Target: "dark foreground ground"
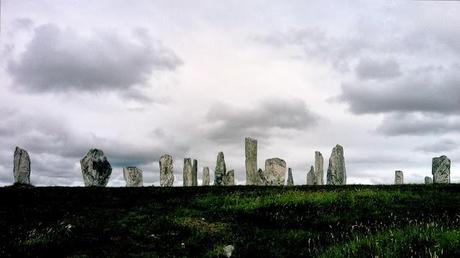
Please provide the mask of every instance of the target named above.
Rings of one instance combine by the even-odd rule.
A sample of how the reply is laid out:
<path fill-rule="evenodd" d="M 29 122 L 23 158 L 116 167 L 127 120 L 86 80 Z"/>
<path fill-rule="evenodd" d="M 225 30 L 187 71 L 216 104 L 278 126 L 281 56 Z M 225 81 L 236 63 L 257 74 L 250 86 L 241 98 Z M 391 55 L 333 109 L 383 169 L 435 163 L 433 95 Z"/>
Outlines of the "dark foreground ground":
<path fill-rule="evenodd" d="M 0 257 L 42 256 L 91 257 L 96 256 L 113 257 L 143 256 L 150 257 L 209 257 L 224 256 L 224 246 L 230 245 L 234 247 L 231 257 L 432 257 L 460 257 L 460 185 L 405 185 L 401 186 L 285 187 L 222 187 L 164 188 L 151 187 L 137 188 L 86 188 L 52 187 L 20 188 L 8 187 L 0 188 Z"/>

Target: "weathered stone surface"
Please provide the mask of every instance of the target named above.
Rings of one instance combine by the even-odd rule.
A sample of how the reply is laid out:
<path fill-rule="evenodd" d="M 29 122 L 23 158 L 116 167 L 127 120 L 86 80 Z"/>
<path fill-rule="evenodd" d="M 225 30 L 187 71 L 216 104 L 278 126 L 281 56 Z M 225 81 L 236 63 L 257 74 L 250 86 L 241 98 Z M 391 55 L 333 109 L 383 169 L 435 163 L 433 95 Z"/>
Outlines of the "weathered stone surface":
<path fill-rule="evenodd" d="M 257 171 L 259 179 L 258 178 L 259 182 L 258 180 L 258 185 L 268 185 L 268 182 L 266 178 L 265 177 L 264 171 L 262 169 L 258 169 L 258 171 Z"/>
<path fill-rule="evenodd" d="M 393 182 L 397 185 L 402 184 L 404 184 L 403 176 L 403 172 L 399 170 L 395 171 L 395 182 Z"/>
<path fill-rule="evenodd" d="M 162 156 L 161 157 L 159 161 L 160 171 L 160 186 L 166 187 L 173 186 L 174 180 L 175 179 L 173 169 L 173 157 L 170 155 L 166 154 Z"/>
<path fill-rule="evenodd" d="M 198 166 L 198 162 L 195 158 L 193 161 L 192 172 L 192 186 L 198 186 L 198 181 L 197 172 Z"/>
<path fill-rule="evenodd" d="M 314 185 L 316 181 L 315 178 L 315 173 L 314 168 L 315 167 L 311 166 L 310 170 L 307 174 L 307 185 Z"/>
<path fill-rule="evenodd" d="M 26 150 L 17 147 L 15 148 L 14 157 L 14 166 L 13 171 L 14 179 L 14 183 L 19 184 L 30 184 L 31 163 L 29 155 Z"/>
<path fill-rule="evenodd" d="M 86 156 L 82 158 L 80 162 L 85 186 L 106 186 L 109 180 L 112 170 L 112 168 L 102 150 L 96 149 L 90 149 L 86 155 Z"/>
<path fill-rule="evenodd" d="M 210 176 L 209 167 L 203 167 L 203 173 L 202 184 L 203 186 L 207 186 L 210 185 Z"/>
<path fill-rule="evenodd" d="M 126 186 L 129 187 L 142 187 L 143 185 L 143 172 L 142 170 L 135 167 L 126 167 L 124 168 L 123 169 L 123 175 L 126 182 Z"/>
<path fill-rule="evenodd" d="M 345 185 L 346 183 L 346 172 L 344 154 L 343 147 L 339 145 L 337 145 L 333 148 L 329 161 L 329 166 L 327 172 L 327 184 L 330 185 Z"/>
<path fill-rule="evenodd" d="M 432 167 L 433 183 L 450 183 L 450 170 L 451 162 L 445 155 L 438 157 L 434 157 L 432 161 Z"/>
<path fill-rule="evenodd" d="M 294 184 L 292 172 L 292 169 L 290 168 L 288 168 L 288 175 L 287 182 L 287 186 L 293 186 Z"/>
<path fill-rule="evenodd" d="M 315 162 L 314 175 L 314 179 L 313 184 L 316 185 L 323 185 L 324 183 L 324 159 L 322 155 L 319 151 L 315 151 Z"/>
<path fill-rule="evenodd" d="M 223 179 L 223 185 L 227 186 L 231 186 L 235 185 L 234 170 L 229 170 L 225 175 Z"/>
<path fill-rule="evenodd" d="M 265 162 L 265 168 L 264 175 L 268 185 L 284 185 L 285 181 L 286 171 L 286 162 L 283 160 L 279 158 L 270 158 L 272 159 L 267 159 Z"/>
<path fill-rule="evenodd" d="M 219 186 L 223 185 L 223 181 L 226 174 L 226 166 L 223 152 L 219 152 L 217 156 L 217 159 L 216 166 L 214 174 L 215 174 L 214 185 Z"/>
<path fill-rule="evenodd" d="M 192 173 L 193 175 L 193 169 L 192 162 L 190 158 L 184 158 L 183 175 L 183 186 L 192 186 L 193 184 L 193 178 Z"/>
<path fill-rule="evenodd" d="M 258 185 L 259 183 L 260 178 L 257 172 L 257 140 L 252 138 L 247 137 L 246 139 L 245 137 L 245 156 L 246 178 L 246 185 Z"/>
<path fill-rule="evenodd" d="M 432 184 L 433 182 L 432 178 L 428 176 L 426 176 L 424 180 L 425 184 Z"/>

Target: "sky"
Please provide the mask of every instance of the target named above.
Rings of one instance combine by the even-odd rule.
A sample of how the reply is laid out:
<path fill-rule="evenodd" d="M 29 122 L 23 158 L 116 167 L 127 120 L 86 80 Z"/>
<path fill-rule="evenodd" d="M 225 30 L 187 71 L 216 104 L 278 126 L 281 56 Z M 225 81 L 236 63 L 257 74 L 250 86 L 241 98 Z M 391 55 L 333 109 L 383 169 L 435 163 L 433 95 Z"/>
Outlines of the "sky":
<path fill-rule="evenodd" d="M 113 168 L 109 186 L 123 186 L 122 167 L 136 166 L 144 170 L 144 185 L 159 185 L 159 157 L 167 153 L 174 157 L 175 185 L 181 185 L 183 158 L 198 159 L 200 180 L 203 165 L 214 169 L 218 151 L 224 151 L 227 169 L 235 169 L 236 183 L 245 184 L 244 138 L 249 136 L 258 139 L 258 164 L 262 169 L 266 158 L 281 157 L 293 171 L 295 184 L 305 184 L 307 172 L 314 161 L 314 151 L 321 151 L 325 159 L 325 171 L 333 147 L 337 144 L 344 146 L 348 184 L 390 184 L 394 182 L 394 170 L 403 170 L 405 183 L 422 183 L 425 176 L 431 176 L 431 157 L 446 155 L 452 160 L 451 182 L 460 182 L 460 172 L 457 163 L 460 159 L 460 1 L 392 1 L 388 0 L 254 1 L 235 0 L 223 1 L 201 0 L 194 1 L 48 0 L 2 0 L 1 5 L 0 77 L 0 186 L 13 183 L 13 156 L 15 145 L 27 149 L 31 158 L 31 183 L 35 185 L 83 186 L 79 161 L 90 148 L 102 148 Z"/>

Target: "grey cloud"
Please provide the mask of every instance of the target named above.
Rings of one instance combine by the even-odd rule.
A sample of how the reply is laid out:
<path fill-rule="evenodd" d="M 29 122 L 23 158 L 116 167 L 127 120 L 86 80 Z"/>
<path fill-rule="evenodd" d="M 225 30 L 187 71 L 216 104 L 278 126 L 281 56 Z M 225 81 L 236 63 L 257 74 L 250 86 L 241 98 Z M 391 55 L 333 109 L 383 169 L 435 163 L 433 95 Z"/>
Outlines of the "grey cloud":
<path fill-rule="evenodd" d="M 439 134 L 451 132 L 460 132 L 460 119 L 457 117 L 453 117 L 449 116 L 418 113 L 412 113 L 408 114 L 404 113 L 398 113 L 394 114 L 390 114 L 385 116 L 381 124 L 377 129 L 377 131 L 387 136 L 410 135 L 416 135 Z"/>
<path fill-rule="evenodd" d="M 136 86 L 144 87 L 153 72 L 164 70 L 174 70 L 181 64 L 181 60 L 169 49 L 151 39 L 145 31 L 135 30 L 131 37 L 123 37 L 115 33 L 102 31 L 94 32 L 89 36 L 84 36 L 70 28 L 62 29 L 54 24 L 46 24 L 35 28 L 33 37 L 27 45 L 25 50 L 17 60 L 10 60 L 8 64 L 8 70 L 20 89 L 33 93 L 46 92 L 56 92 L 101 91 L 105 90 L 122 91 L 127 91 Z"/>
<path fill-rule="evenodd" d="M 271 98 L 255 103 L 255 107 L 251 108 L 241 108 L 235 107 L 222 103 L 216 103 L 210 108 L 206 116 L 207 122 L 210 126 L 207 132 L 207 137 L 215 141 L 226 142 L 232 141 L 243 138 L 246 136 L 263 137 L 267 137 L 274 134 L 278 130 L 302 130 L 318 124 L 319 116 L 309 110 L 304 101 L 300 99 L 279 99 Z"/>
<path fill-rule="evenodd" d="M 458 149 L 460 144 L 450 139 L 443 139 L 432 143 L 421 145 L 415 148 L 415 150 L 422 152 L 431 153 L 441 153 Z"/>
<path fill-rule="evenodd" d="M 362 58 L 356 66 L 355 71 L 358 77 L 362 79 L 387 79 L 397 77 L 401 75 L 401 73 L 399 65 L 396 61 L 392 60 L 378 60 L 367 58 Z"/>

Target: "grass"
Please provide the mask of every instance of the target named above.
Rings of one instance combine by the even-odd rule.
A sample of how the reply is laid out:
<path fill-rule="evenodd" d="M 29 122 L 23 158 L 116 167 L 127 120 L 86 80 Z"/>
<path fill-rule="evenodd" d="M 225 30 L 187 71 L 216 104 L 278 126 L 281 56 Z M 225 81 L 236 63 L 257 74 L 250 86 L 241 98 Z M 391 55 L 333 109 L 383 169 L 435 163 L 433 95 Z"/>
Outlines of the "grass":
<path fill-rule="evenodd" d="M 141 188 L 86 188 L 52 187 L 23 188 L 5 187 L 0 189 L 0 257 L 48 257 L 52 255 L 71 257 L 113 256 L 174 257 L 225 257 L 225 248 L 233 247 L 233 257 L 421 257 L 460 257 L 460 185 L 351 186 L 246 187 L 204 187 L 170 188 L 147 187 Z"/>

